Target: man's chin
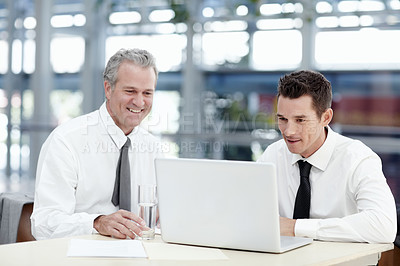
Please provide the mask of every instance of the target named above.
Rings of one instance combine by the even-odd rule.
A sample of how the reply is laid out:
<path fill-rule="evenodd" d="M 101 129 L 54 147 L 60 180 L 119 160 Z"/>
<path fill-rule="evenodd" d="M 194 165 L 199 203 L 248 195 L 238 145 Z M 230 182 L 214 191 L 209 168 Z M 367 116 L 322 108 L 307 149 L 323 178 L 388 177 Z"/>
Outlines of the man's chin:
<path fill-rule="evenodd" d="M 301 153 L 301 149 L 299 148 L 297 144 L 294 144 L 286 142 L 286 144 L 290 152 L 295 154 L 299 154 Z"/>

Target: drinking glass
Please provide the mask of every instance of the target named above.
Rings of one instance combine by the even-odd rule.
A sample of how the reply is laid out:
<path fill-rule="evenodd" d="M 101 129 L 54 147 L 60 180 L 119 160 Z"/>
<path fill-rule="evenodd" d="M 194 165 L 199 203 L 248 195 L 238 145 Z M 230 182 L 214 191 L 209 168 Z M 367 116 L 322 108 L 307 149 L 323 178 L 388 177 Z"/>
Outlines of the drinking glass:
<path fill-rule="evenodd" d="M 148 184 L 138 185 L 138 203 L 139 215 L 145 222 L 146 226 L 149 230 L 143 230 L 141 238 L 147 240 L 154 239 L 155 235 L 156 222 L 157 218 L 157 189 L 156 185 Z"/>

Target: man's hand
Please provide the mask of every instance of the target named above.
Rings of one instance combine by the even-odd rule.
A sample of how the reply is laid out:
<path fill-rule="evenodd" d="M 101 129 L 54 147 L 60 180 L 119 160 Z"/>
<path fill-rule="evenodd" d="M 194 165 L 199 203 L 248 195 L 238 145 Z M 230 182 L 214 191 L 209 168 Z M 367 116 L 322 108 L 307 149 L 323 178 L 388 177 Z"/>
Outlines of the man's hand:
<path fill-rule="evenodd" d="M 296 221 L 295 219 L 292 219 L 284 217 L 280 217 L 280 235 L 285 236 L 295 236 L 294 230 Z"/>
<path fill-rule="evenodd" d="M 120 210 L 110 215 L 102 215 L 96 218 L 93 225 L 98 232 L 103 235 L 110 236 L 121 239 L 129 238 L 133 239 L 137 236 L 142 236 L 142 230 L 146 228 L 144 221 L 138 216 L 131 212 L 124 210 Z"/>

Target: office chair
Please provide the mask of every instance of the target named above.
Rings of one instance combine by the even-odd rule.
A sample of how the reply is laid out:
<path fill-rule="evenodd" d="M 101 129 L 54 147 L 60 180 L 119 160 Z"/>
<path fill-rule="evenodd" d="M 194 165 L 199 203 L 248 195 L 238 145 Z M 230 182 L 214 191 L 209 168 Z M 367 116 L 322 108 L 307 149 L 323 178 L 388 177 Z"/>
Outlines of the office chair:
<path fill-rule="evenodd" d="M 33 196 L 21 193 L 2 193 L 0 196 L 0 244 L 6 244 L 18 242 L 29 241 L 35 240 L 31 233 L 31 226 L 30 217 L 33 210 Z"/>
<path fill-rule="evenodd" d="M 23 206 L 22 210 L 18 228 L 16 242 L 34 241 L 36 239 L 32 236 L 31 229 L 31 224 L 30 217 L 32 213 L 33 209 L 33 203 L 27 203 Z"/>

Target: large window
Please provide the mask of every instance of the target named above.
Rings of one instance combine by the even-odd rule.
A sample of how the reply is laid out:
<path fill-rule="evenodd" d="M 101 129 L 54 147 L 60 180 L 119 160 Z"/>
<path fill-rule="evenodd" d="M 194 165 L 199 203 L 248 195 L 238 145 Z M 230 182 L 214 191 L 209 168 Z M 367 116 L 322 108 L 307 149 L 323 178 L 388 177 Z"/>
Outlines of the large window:
<path fill-rule="evenodd" d="M 253 46 L 252 65 L 254 69 L 263 70 L 292 69 L 296 69 L 300 64 L 302 59 L 302 34 L 297 30 L 285 30 L 283 31 L 257 31 L 254 35 Z"/>
<path fill-rule="evenodd" d="M 83 65 L 85 56 L 85 41 L 83 37 L 79 36 L 62 36 L 53 38 L 51 42 L 51 48 L 50 59 L 55 73 L 76 73 L 80 71 Z"/>
<path fill-rule="evenodd" d="M 106 42 L 106 61 L 118 50 L 121 48 L 136 48 L 145 49 L 151 52 L 156 58 L 157 62 L 157 66 L 160 71 L 171 71 L 180 69 L 183 62 L 183 54 L 186 44 L 186 40 L 185 36 L 177 34 L 164 34 L 160 35 L 146 35 L 124 36 L 117 36 L 109 37 Z"/>
<path fill-rule="evenodd" d="M 400 69 L 400 53 L 398 52 L 400 45 L 400 30 L 382 30 L 371 28 L 368 28 L 355 31 L 348 31 L 320 32 L 316 35 L 315 42 L 315 57 L 318 68 L 323 69 L 344 69 L 348 70 L 361 69 Z"/>
<path fill-rule="evenodd" d="M 202 39 L 202 44 L 203 64 L 208 67 L 221 66 L 226 66 L 238 64 L 248 56 L 249 50 L 249 34 L 246 32 L 222 32 L 218 33 L 207 33 L 203 34 Z M 247 60 L 244 65 L 247 67 Z"/>
<path fill-rule="evenodd" d="M 8 69 L 8 44 L 6 41 L 2 40 L 0 40 L 0 58 L 1 56 L 0 65 L 0 74 L 4 74 L 7 73 Z"/>

